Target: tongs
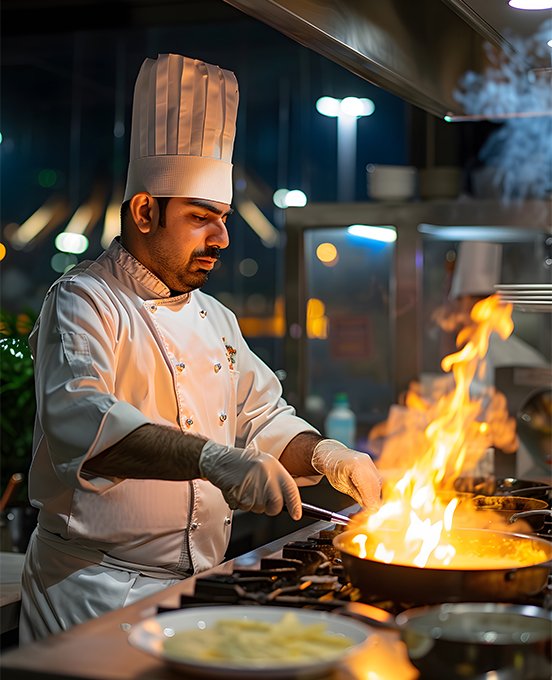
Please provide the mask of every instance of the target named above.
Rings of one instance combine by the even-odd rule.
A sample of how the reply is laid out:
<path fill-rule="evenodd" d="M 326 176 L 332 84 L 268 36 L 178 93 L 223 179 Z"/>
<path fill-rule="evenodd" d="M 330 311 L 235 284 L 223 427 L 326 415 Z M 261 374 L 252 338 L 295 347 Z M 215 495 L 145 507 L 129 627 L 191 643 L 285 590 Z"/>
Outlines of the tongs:
<path fill-rule="evenodd" d="M 309 504 L 301 502 L 303 514 L 307 516 L 341 525 L 348 525 L 351 519 L 347 516 Z"/>

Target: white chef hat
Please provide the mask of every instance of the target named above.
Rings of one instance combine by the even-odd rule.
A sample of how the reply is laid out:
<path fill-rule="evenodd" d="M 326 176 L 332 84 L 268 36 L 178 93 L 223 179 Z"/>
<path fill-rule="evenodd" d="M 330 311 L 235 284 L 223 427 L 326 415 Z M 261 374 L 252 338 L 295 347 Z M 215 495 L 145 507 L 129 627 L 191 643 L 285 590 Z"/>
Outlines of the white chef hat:
<path fill-rule="evenodd" d="M 500 283 L 502 256 L 502 245 L 497 243 L 474 241 L 464 241 L 459 245 L 449 298 L 454 299 L 464 295 L 487 296 L 495 292 L 494 285 Z"/>
<path fill-rule="evenodd" d="M 184 197 L 199 198 L 230 204 L 232 197 L 232 158 L 239 96 L 237 80 L 232 72 L 199 60 L 175 54 L 159 54 L 156 59 L 147 58 L 143 63 L 137 78 L 134 93 L 129 163 L 124 201 L 143 191 L 159 197 Z"/>

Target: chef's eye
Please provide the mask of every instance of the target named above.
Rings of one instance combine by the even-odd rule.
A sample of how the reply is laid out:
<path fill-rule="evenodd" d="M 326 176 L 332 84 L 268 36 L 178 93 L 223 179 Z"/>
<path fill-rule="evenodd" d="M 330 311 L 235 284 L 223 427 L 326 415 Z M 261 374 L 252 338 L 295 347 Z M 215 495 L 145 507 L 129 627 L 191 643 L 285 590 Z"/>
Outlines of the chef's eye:
<path fill-rule="evenodd" d="M 207 220 L 209 216 L 207 215 L 205 215 L 193 214 L 192 217 L 195 221 L 199 222 L 203 222 Z"/>

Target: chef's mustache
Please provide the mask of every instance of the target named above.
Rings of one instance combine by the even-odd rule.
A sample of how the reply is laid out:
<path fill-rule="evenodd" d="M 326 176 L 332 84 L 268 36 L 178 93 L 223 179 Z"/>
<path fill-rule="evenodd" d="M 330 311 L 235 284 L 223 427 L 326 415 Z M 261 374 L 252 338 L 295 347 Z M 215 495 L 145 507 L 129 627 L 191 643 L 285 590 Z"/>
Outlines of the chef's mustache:
<path fill-rule="evenodd" d="M 221 253 L 221 249 L 217 246 L 212 246 L 204 249 L 205 250 L 194 251 L 194 258 L 202 258 L 206 257 L 219 260 Z"/>

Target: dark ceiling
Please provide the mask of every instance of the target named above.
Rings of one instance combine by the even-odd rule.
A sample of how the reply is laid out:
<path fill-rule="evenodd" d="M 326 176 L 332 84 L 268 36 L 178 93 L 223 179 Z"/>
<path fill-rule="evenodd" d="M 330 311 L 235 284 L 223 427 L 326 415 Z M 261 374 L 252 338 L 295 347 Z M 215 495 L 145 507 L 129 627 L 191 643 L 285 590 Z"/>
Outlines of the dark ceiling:
<path fill-rule="evenodd" d="M 403 102 L 290 39 L 221 0 L 182 1 L 112 0 L 108 3 L 91 0 L 3 0 L 2 8 L 2 47 L 3 221 L 19 222 L 42 201 L 48 190 L 36 184 L 40 171 L 54 169 L 58 179 L 54 189 L 66 192 L 73 206 L 82 200 L 93 178 L 125 178 L 132 85 L 144 57 L 163 52 L 190 54 L 233 70 L 239 75 L 240 93 L 239 127 L 234 162 L 254 173 L 269 199 L 277 185 L 301 187 L 314 198 L 332 200 L 335 189 L 335 121 L 318 116 L 313 104 L 320 95 L 374 97 L 381 113 L 376 121 L 370 121 L 370 138 L 364 134 L 365 122 L 359 126 L 359 165 L 367 161 L 406 163 L 407 145 Z M 358 192 L 366 194 L 362 171 L 358 173 Z M 386 125 L 397 129 L 391 140 L 383 133 Z M 118 136 L 114 132 L 116 125 L 124 131 Z M 360 151 L 365 143 L 371 146 L 364 152 Z"/>
<path fill-rule="evenodd" d="M 355 200 L 366 200 L 366 163 L 424 166 L 429 163 L 465 167 L 467 178 L 481 146 L 492 127 L 487 121 L 449 126 L 389 91 L 359 77 L 313 49 L 308 49 L 280 32 L 222 0 L 1 0 L 2 60 L 2 223 L 22 223 L 54 193 L 65 196 L 73 211 L 85 199 L 99 177 L 107 186 L 105 201 L 126 172 L 132 85 L 144 57 L 167 51 L 193 55 L 237 72 L 240 84 L 240 108 L 234 160 L 262 188 L 255 200 L 271 219 L 282 218 L 273 214 L 272 191 L 281 186 L 304 189 L 312 202 L 336 201 L 336 121 L 317 114 L 313 103 L 321 95 L 370 97 L 376 104 L 377 115 L 358 121 Z M 40 285 L 51 280 L 50 257 L 55 253 L 52 239 L 44 237 L 33 251 L 45 270 L 29 267 L 26 252 L 10 253 L 10 263 L 37 280 L 37 302 L 41 297 Z M 267 288 L 274 285 L 272 261 L 251 230 L 237 228 L 232 251 L 237 263 L 247 253 L 260 249 Z M 216 277 L 223 290 L 246 285 L 228 267 Z M 56 183 L 47 186 L 40 182 L 44 171 L 57 177 Z M 98 227 L 92 238 L 93 248 L 99 248 Z M 14 304 L 22 294 L 13 286 Z M 115 136 L 116 123 L 124 132 Z"/>
<path fill-rule="evenodd" d="M 96 28 L 139 27 L 161 23 L 187 23 L 207 21 L 233 21 L 242 13 L 223 0 L 125 0 L 3 0 L 1 4 L 2 22 L 2 33 L 7 36 L 34 33 L 92 30 Z M 544 19 L 549 18 L 551 13 L 544 11 L 523 12 L 510 7 L 506 0 L 442 0 L 453 5 L 490 26 L 494 31 L 503 36 L 511 31 L 523 37 L 534 34 Z"/>
<path fill-rule="evenodd" d="M 74 36 L 76 44 L 82 36 L 111 32 L 114 40 L 130 37 L 125 50 L 148 51 L 147 39 L 138 32 L 181 28 L 188 46 L 190 29 L 200 37 L 202 25 L 210 27 L 200 48 L 210 50 L 247 40 L 250 53 L 256 46 L 257 33 L 261 42 L 272 33 L 307 47 L 366 80 L 439 117 L 462 113 L 452 91 L 462 74 L 468 71 L 480 72 L 485 66 L 482 43 L 484 39 L 504 46 L 517 34 L 518 38 L 535 34 L 549 12 L 521 12 L 508 6 L 506 0 L 419 0 L 414 8 L 409 0 L 388 0 L 372 17 L 371 4 L 352 0 L 320 0 L 316 2 L 297 0 L 129 0 L 2 0 L 2 57 L 4 66 L 32 64 L 39 67 L 46 51 L 53 54 L 62 49 L 52 38 Z M 541 60 L 526 54 L 527 66 L 543 70 Z M 98 59 L 102 59 L 101 50 L 108 51 L 109 46 L 98 36 Z M 213 24 L 224 30 L 217 37 L 211 33 Z M 243 25 L 258 26 L 259 30 L 240 31 Z M 73 47 L 67 42 L 68 63 L 74 52 Z M 550 65 L 545 53 L 545 67 Z M 178 51 L 190 49 L 178 46 Z"/>
<path fill-rule="evenodd" d="M 242 17 L 242 13 L 221 0 L 159 0 L 73 0 L 3 0 L 1 9 L 2 13 L 2 33 L 6 36 L 83 31 L 89 31 L 98 29 L 139 28 L 160 25 L 226 21 L 231 22 Z"/>

